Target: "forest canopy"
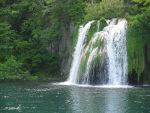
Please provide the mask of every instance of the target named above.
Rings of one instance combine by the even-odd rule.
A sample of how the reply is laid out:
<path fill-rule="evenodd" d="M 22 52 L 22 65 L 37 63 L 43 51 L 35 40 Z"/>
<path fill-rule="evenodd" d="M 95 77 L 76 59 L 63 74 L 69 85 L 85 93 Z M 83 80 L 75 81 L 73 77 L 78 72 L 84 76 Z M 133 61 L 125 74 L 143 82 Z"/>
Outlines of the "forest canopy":
<path fill-rule="evenodd" d="M 142 73 L 146 66 L 145 61 L 145 54 L 148 55 L 146 60 L 150 60 L 150 49 L 146 49 L 146 54 L 143 48 L 144 47 L 150 48 L 148 44 L 149 40 L 150 20 L 150 0 L 0 0 L 0 44 L 0 79 L 21 79 L 23 80 L 51 78 L 60 78 L 60 67 L 63 59 L 68 58 L 68 54 L 63 52 L 60 55 L 60 49 L 56 46 L 60 43 L 53 44 L 60 41 L 67 30 L 70 29 L 70 24 L 77 25 L 77 26 L 86 22 L 90 20 L 98 20 L 103 18 L 107 19 L 116 18 L 126 18 L 129 23 L 129 30 L 135 32 L 129 32 L 127 33 L 129 45 L 128 47 L 129 67 L 130 72 L 134 70 L 138 71 L 138 74 Z M 49 46 L 54 46 L 52 49 L 49 49 Z M 134 62 L 130 59 L 135 59 Z M 137 52 L 137 46 L 139 49 Z M 137 37 L 137 32 L 139 33 Z"/>

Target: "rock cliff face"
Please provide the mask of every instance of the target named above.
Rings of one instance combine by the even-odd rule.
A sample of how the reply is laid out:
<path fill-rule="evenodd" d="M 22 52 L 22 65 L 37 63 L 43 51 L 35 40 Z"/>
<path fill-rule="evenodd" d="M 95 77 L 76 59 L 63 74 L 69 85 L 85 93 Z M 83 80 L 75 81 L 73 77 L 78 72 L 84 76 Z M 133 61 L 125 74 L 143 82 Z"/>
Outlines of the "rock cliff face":
<path fill-rule="evenodd" d="M 72 58 L 73 45 L 72 47 L 73 40 L 72 35 L 75 30 L 75 26 L 72 24 L 70 24 L 69 29 L 68 28 L 65 32 L 64 30 L 64 34 L 63 34 L 61 42 L 63 43 L 59 44 L 60 52 L 59 50 L 59 55 L 62 56 L 63 56 L 61 60 L 61 65 L 60 67 L 61 75 L 65 77 L 65 79 L 68 75 L 70 70 Z"/>
<path fill-rule="evenodd" d="M 61 29 L 61 33 L 60 37 L 59 37 L 50 43 L 48 47 L 49 52 L 54 53 L 52 54 L 57 54 L 59 58 L 59 69 L 61 70 L 58 70 L 57 75 L 58 73 L 58 78 L 59 76 L 62 80 L 66 79 L 69 73 L 72 59 L 72 55 L 73 49 L 74 49 L 72 45 L 73 45 L 73 40 L 72 36 L 76 29 L 77 28 L 73 25 L 75 24 L 71 24 L 66 28 L 67 27 L 62 27 Z"/>

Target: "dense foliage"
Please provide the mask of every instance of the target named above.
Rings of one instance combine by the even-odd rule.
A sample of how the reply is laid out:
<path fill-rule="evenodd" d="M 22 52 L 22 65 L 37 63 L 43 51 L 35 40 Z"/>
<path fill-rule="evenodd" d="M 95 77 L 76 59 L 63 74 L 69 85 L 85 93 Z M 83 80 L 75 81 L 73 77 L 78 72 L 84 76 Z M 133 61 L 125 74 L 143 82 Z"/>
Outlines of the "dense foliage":
<path fill-rule="evenodd" d="M 138 79 L 133 81 L 140 82 L 145 82 L 143 81 L 149 82 L 150 80 L 150 75 L 149 77 L 150 70 L 149 72 L 150 66 L 150 29 L 150 1 L 148 0 L 133 0 L 129 3 L 131 3 L 132 13 L 128 18 L 129 22 L 128 30 L 127 35 L 128 55 L 129 68 L 129 72 L 130 76 L 135 75 L 135 76 L 133 77 Z"/>
<path fill-rule="evenodd" d="M 77 23 L 81 22 L 82 16 L 84 12 L 84 6 L 82 0 L 68 0 L 66 3 L 66 0 L 1 0 L 0 3 L 0 43 L 1 41 L 0 50 L 0 79 L 14 79 L 41 78 L 39 79 L 47 78 L 51 78 L 56 76 L 60 72 L 59 70 L 61 62 L 62 56 L 60 56 L 57 47 L 50 48 L 53 43 L 61 39 L 62 35 L 64 31 L 63 29 L 68 29 L 69 24 L 73 22 L 73 23 Z"/>
<path fill-rule="evenodd" d="M 101 2 L 93 4 L 87 4 L 86 10 L 85 21 L 93 20 L 94 19 L 98 19 L 104 17 L 108 19 L 110 19 L 116 17 L 122 17 L 124 15 L 125 11 L 125 6 L 123 0 L 102 0 Z"/>
<path fill-rule="evenodd" d="M 69 39 L 63 39 L 64 35 L 67 34 L 70 28 L 70 25 L 75 25 L 79 26 L 81 23 L 85 23 L 90 20 L 102 20 L 114 18 L 124 18 L 128 19 L 127 44 L 129 68 L 129 75 L 133 76 L 137 79 L 137 83 L 140 79 L 144 79 L 143 76 L 148 80 L 148 76 L 150 67 L 150 30 L 150 0 L 0 0 L 0 44 L 0 79 L 33 79 L 56 78 L 60 73 L 60 67 L 62 64 L 63 60 L 69 56 L 68 51 L 68 47 L 64 46 L 64 49 L 59 45 L 63 44 L 67 44 L 63 42 Z M 65 35 L 70 38 L 73 43 L 69 43 L 70 45 L 72 44 L 71 48 L 74 47 L 78 31 L 77 32 L 77 28 L 74 33 L 69 36 Z"/>

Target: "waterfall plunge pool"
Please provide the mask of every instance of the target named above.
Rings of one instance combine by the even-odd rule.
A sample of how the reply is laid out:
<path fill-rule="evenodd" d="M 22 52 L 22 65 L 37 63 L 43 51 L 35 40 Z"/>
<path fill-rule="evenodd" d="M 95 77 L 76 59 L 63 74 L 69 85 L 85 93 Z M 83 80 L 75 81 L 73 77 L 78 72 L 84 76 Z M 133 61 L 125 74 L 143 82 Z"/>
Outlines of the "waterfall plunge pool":
<path fill-rule="evenodd" d="M 40 83 L 38 82 L 34 83 L 30 83 L 22 82 L 24 83 L 16 82 L 12 83 L 4 82 L 0 84 L 0 113 L 150 113 L 150 87 L 141 87 L 123 88 L 119 88 L 85 87 L 81 87 L 62 85 L 56 85 L 49 83 Z"/>
<path fill-rule="evenodd" d="M 53 83 L 53 85 L 59 85 L 70 86 L 83 87 L 90 87 L 93 88 L 91 87 L 96 88 L 134 88 L 134 86 L 128 85 L 97 85 L 83 84 L 77 84 L 66 81 L 66 82 L 57 83 Z"/>

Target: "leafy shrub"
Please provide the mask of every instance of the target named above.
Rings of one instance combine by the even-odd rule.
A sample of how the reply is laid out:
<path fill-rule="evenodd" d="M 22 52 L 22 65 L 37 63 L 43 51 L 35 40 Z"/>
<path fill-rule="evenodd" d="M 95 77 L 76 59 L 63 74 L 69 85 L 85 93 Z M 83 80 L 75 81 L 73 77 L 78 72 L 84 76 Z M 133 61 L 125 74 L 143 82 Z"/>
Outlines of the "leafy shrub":
<path fill-rule="evenodd" d="M 12 56 L 8 58 L 6 62 L 2 63 L 0 63 L 0 79 L 13 79 L 11 80 L 16 79 L 23 79 L 27 77 L 28 75 L 29 77 L 29 75 L 28 71 L 26 71 L 22 70 L 22 63 L 18 61 L 15 60 L 17 59 L 13 56 Z"/>
<path fill-rule="evenodd" d="M 122 17 L 125 15 L 125 8 L 124 1 L 122 0 L 102 0 L 101 2 L 94 4 L 87 4 L 86 10 L 85 21 L 93 20 L 97 19 L 97 20 L 102 17 L 107 18 Z"/>

